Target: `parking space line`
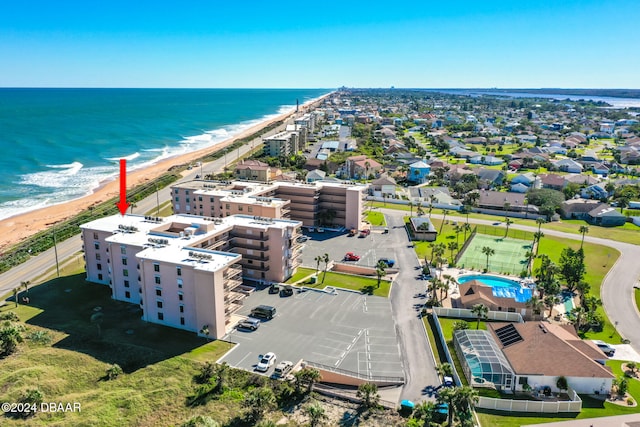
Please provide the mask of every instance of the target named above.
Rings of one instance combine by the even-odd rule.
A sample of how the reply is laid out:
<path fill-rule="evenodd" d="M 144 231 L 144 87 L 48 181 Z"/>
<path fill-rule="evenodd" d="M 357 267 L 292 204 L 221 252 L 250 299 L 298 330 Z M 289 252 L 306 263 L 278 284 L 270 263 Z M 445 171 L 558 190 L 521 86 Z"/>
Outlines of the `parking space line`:
<path fill-rule="evenodd" d="M 240 365 L 248 356 L 252 354 L 252 352 L 248 352 L 244 357 L 237 362 L 237 365 Z"/>

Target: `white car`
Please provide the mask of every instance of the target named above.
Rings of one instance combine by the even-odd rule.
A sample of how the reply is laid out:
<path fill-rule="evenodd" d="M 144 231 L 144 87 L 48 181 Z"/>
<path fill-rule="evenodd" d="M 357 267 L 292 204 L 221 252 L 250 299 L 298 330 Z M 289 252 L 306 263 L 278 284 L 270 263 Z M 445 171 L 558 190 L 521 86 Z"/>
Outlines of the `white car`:
<path fill-rule="evenodd" d="M 268 352 L 262 356 L 255 369 L 261 372 L 265 372 L 269 370 L 271 366 L 275 364 L 276 359 L 276 355 L 272 352 Z"/>
<path fill-rule="evenodd" d="M 612 347 L 608 344 L 600 340 L 593 340 L 593 341 L 596 345 L 606 356 L 610 357 L 614 355 L 615 353 L 615 348 Z"/>
<path fill-rule="evenodd" d="M 281 361 L 276 367 L 274 371 L 274 375 L 277 377 L 283 378 L 284 377 L 291 371 L 293 367 L 293 363 L 290 361 Z"/>

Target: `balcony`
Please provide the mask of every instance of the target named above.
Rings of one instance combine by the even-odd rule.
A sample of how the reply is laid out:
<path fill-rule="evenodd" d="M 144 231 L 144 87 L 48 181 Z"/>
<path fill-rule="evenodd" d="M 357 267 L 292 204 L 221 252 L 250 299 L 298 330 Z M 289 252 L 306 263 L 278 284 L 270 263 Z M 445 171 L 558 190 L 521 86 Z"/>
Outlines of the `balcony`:
<path fill-rule="evenodd" d="M 228 267 L 228 269 L 224 271 L 223 277 L 225 280 L 228 279 L 233 279 L 241 275 L 242 271 L 242 266 L 239 264 L 233 264 L 232 266 Z"/>
<path fill-rule="evenodd" d="M 228 241 L 227 239 L 221 239 L 217 241 L 216 241 L 212 244 L 208 245 L 205 249 L 211 250 L 215 250 L 219 249 L 229 242 Z"/>
<path fill-rule="evenodd" d="M 227 317 L 239 310 L 243 305 L 242 302 L 234 301 L 236 302 L 232 302 L 225 307 L 225 316 Z"/>
<path fill-rule="evenodd" d="M 260 266 L 260 265 L 245 263 L 247 264 L 243 264 L 243 267 L 247 269 L 254 270 L 258 271 L 265 272 L 270 270 L 270 266 L 268 264 L 264 266 Z"/>
<path fill-rule="evenodd" d="M 268 241 L 269 239 L 269 235 L 262 232 L 259 234 L 252 234 L 244 233 L 240 231 L 234 231 L 230 233 L 230 237 L 233 239 L 239 238 L 244 239 L 262 241 Z"/>
<path fill-rule="evenodd" d="M 251 255 L 243 253 L 240 253 L 244 259 L 248 259 L 260 261 L 269 261 L 270 257 L 263 252 L 262 251 L 259 255 L 257 254 L 253 254 Z"/>
<path fill-rule="evenodd" d="M 248 249 L 260 251 L 267 251 L 269 250 L 269 246 L 264 244 L 264 242 L 247 243 L 239 239 L 238 239 L 233 242 L 233 249 Z M 233 251 L 236 253 L 240 253 L 242 252 Z"/>
<path fill-rule="evenodd" d="M 239 303 L 246 298 L 246 295 L 242 293 L 238 292 L 230 292 L 225 296 L 224 300 L 225 304 L 226 305 L 234 303 L 238 304 Z"/>

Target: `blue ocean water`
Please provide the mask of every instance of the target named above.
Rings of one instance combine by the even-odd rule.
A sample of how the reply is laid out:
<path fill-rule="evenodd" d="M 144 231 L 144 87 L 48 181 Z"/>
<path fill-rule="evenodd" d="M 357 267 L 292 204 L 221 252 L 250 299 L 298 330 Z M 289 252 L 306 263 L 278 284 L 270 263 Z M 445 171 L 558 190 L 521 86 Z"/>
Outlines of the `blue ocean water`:
<path fill-rule="evenodd" d="M 321 89 L 51 89 L 0 88 L 0 204 L 0 220 L 23 212 L 63 202 L 89 194 L 104 180 L 117 176 L 119 158 L 126 158 L 129 171 L 169 157 L 197 150 L 220 142 L 259 122 L 294 108 L 297 100 L 300 104 L 330 92 Z"/>

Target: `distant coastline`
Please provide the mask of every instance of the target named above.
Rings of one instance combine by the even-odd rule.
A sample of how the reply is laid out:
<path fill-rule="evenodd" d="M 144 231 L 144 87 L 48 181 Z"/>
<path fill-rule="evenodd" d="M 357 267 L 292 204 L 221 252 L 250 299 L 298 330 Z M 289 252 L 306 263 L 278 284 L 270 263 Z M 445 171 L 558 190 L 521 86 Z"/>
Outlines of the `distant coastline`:
<path fill-rule="evenodd" d="M 488 89 L 469 89 L 477 92 L 508 93 L 536 94 L 553 95 L 581 96 L 596 97 L 630 98 L 635 98 L 640 99 L 640 89 L 573 89 L 551 88 L 529 89 L 518 88 L 508 89 Z"/>

